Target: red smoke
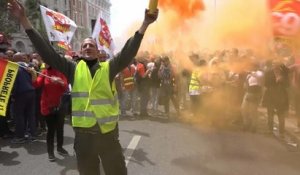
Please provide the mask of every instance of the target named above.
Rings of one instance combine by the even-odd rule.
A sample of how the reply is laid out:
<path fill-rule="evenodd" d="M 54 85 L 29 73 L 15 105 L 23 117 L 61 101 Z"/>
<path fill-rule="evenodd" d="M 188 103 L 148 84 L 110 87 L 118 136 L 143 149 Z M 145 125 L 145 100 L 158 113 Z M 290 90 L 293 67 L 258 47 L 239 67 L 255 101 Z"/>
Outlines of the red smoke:
<path fill-rule="evenodd" d="M 161 8 L 165 10 L 173 10 L 178 14 L 184 19 L 191 18 L 197 15 L 199 12 L 204 10 L 205 8 L 204 3 L 201 1 L 203 0 L 159 0 L 159 8 Z"/>

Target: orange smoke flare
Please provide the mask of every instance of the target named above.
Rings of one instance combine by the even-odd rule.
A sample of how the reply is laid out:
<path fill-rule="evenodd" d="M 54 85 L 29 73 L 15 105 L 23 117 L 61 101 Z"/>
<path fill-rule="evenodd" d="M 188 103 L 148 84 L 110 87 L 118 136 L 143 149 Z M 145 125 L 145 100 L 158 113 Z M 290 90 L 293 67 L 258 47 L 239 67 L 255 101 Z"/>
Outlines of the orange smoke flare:
<path fill-rule="evenodd" d="M 180 14 L 181 17 L 185 19 L 190 18 L 196 16 L 198 12 L 203 11 L 205 8 L 204 4 L 202 0 L 161 0 L 159 1 L 159 5 L 162 9 L 169 10 L 173 10 L 177 13 Z"/>

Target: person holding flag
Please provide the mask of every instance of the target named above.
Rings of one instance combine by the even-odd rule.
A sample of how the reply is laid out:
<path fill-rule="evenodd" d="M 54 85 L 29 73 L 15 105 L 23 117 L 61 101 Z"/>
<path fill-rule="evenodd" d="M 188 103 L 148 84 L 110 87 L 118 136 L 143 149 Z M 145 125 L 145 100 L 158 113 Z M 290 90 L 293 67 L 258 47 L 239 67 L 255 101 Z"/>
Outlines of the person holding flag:
<path fill-rule="evenodd" d="M 19 2 L 15 0 L 9 0 L 8 9 L 13 16 L 21 23 L 34 46 L 43 59 L 44 62 L 65 75 L 72 86 L 72 126 L 74 127 L 75 135 L 74 147 L 76 153 L 78 169 L 81 175 L 99 175 L 99 155 L 106 175 L 127 175 L 127 170 L 121 146 L 118 138 L 119 134 L 118 128 L 119 110 L 119 103 L 117 99 L 117 93 L 114 81 L 115 76 L 127 66 L 128 66 L 136 55 L 140 46 L 144 34 L 150 24 L 157 20 L 158 14 L 158 9 L 151 13 L 146 9 L 144 20 L 141 26 L 135 34 L 126 43 L 121 52 L 108 61 L 99 63 L 97 58 L 98 52 L 96 41 L 90 37 L 83 40 L 80 51 L 82 56 L 77 63 L 62 57 L 53 49 L 51 45 L 40 36 L 33 27 L 26 15 L 23 5 Z"/>

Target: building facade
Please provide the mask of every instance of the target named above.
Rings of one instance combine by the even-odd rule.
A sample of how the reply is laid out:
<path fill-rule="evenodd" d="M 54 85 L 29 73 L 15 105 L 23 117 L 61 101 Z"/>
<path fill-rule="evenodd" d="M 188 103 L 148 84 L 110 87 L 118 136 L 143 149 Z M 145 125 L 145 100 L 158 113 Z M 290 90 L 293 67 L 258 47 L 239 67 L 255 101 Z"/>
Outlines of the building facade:
<path fill-rule="evenodd" d="M 80 50 L 81 41 L 85 38 L 91 36 L 93 23 L 97 19 L 97 15 L 101 12 L 102 18 L 106 20 L 109 25 L 110 21 L 110 9 L 111 5 L 110 0 L 38 0 L 38 4 L 40 4 L 46 7 L 56 11 L 64 14 L 72 19 L 76 23 L 78 27 L 73 37 L 71 44 L 74 51 Z M 24 30 L 23 30 L 21 26 L 19 32 L 12 34 L 12 47 L 19 51 L 29 53 L 33 51 L 34 49 Z M 32 21 L 35 27 L 39 29 L 41 22 L 37 21 L 42 19 L 37 19 Z M 21 0 L 24 5 L 26 0 Z"/>

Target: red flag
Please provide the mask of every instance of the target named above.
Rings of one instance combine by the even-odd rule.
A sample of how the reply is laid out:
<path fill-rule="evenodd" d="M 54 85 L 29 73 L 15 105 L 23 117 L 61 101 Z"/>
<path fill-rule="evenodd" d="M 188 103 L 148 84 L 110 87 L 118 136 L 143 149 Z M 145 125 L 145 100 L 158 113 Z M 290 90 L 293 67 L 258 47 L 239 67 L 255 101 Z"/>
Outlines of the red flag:
<path fill-rule="evenodd" d="M 58 46 L 62 48 L 66 51 L 72 51 L 72 49 L 70 45 L 71 44 L 66 43 L 68 42 L 63 41 L 59 41 L 57 44 Z"/>
<path fill-rule="evenodd" d="M 102 17 L 101 19 L 101 14 L 99 14 L 96 22 L 95 25 L 93 32 L 92 37 L 96 40 L 98 47 L 99 50 L 103 50 L 110 55 L 111 58 L 113 54 L 114 46 L 113 40 L 111 36 L 109 28 L 106 22 Z"/>
<path fill-rule="evenodd" d="M 274 30 L 274 34 L 277 36 L 293 36 L 299 34 L 300 30 L 300 1 L 296 0 L 270 0 L 270 6 L 272 13 L 273 22 Z"/>
<path fill-rule="evenodd" d="M 101 30 L 99 34 L 99 42 L 101 46 L 106 46 L 104 47 L 110 48 L 112 42 L 112 38 L 108 27 L 105 21 L 101 18 L 100 17 Z"/>

